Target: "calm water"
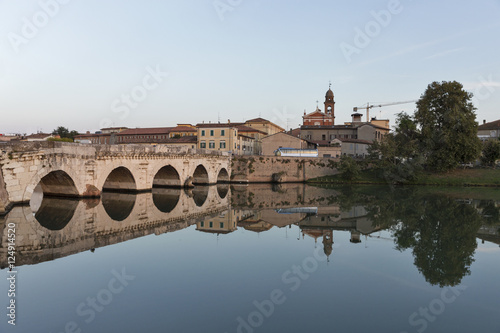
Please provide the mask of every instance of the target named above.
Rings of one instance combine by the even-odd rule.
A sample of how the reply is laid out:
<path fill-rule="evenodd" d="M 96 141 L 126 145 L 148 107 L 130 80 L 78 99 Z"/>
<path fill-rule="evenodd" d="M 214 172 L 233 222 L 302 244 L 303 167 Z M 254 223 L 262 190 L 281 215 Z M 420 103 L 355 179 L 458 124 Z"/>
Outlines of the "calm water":
<path fill-rule="evenodd" d="M 293 184 L 280 186 L 199 187 L 191 191 L 163 189 L 137 195 L 105 193 L 100 200 L 77 201 L 35 197 L 30 206 L 15 207 L 8 215 L 0 219 L 2 234 L 0 250 L 0 297 L 3 309 L 0 332 L 347 332 L 500 332 L 500 189 L 453 189 L 372 187 L 320 188 Z M 8 226 L 15 227 L 15 297 L 9 297 Z M 15 302 L 16 327 L 8 324 L 7 307 L 12 298 Z"/>

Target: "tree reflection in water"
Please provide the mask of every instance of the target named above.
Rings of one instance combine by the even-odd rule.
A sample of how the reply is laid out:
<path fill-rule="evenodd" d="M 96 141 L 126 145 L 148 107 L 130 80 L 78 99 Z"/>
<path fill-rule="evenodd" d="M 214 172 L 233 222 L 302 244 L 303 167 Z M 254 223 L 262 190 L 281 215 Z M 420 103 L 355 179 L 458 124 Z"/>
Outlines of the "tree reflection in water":
<path fill-rule="evenodd" d="M 476 235 L 482 223 L 486 223 L 484 217 L 472 204 L 442 195 L 433 194 L 420 188 L 356 187 L 343 189 L 337 199 L 343 210 L 354 204 L 365 203 L 370 218 L 373 224 L 392 231 L 397 250 L 402 251 L 410 248 L 415 259 L 414 264 L 431 285 L 447 286 L 459 285 L 463 277 L 470 274 L 470 266 L 474 260 L 473 255 L 477 246 Z M 492 210 L 491 204 L 485 204 L 488 209 Z"/>

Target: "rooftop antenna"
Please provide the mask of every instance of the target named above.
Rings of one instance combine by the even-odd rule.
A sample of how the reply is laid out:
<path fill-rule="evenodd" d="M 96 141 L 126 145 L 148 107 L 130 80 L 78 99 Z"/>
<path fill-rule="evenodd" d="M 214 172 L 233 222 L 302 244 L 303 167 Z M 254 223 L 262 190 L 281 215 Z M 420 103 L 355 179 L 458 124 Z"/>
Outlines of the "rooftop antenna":
<path fill-rule="evenodd" d="M 331 89 L 331 79 L 329 82 L 329 89 Z"/>

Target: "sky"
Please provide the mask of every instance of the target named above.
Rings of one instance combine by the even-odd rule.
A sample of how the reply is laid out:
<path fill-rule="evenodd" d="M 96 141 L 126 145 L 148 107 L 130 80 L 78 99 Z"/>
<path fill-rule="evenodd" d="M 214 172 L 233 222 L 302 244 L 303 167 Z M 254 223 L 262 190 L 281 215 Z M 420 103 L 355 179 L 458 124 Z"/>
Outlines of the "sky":
<path fill-rule="evenodd" d="M 321 109 L 330 83 L 335 96 L 336 125 L 351 120 L 352 109 L 369 103 L 375 105 L 417 100 L 431 82 L 456 80 L 473 93 L 478 122 L 500 120 L 500 0 L 463 1 L 459 0 L 362 0 L 358 1 L 304 0 L 128 0 L 114 1 L 80 0 L 0 0 L 0 133 L 21 133 L 50 132 L 60 125 L 81 132 L 112 126 L 143 127 L 170 127 L 179 123 L 224 122 L 239 122 L 258 117 L 270 120 L 285 128 L 299 127 L 304 112 L 314 112 L 318 101 Z M 372 108 L 369 115 L 391 120 L 393 126 L 396 113 L 403 111 L 413 114 L 415 103 Z"/>

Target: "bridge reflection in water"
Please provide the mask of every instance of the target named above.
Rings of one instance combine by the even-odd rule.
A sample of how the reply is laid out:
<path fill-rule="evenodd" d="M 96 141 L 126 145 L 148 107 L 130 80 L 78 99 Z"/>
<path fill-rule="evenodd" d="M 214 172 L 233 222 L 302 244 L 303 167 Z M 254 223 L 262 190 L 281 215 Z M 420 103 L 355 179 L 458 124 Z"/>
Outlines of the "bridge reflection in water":
<path fill-rule="evenodd" d="M 493 201 L 463 201 L 444 196 L 422 196 L 419 191 L 402 193 L 344 189 L 326 189 L 295 184 L 277 186 L 263 185 L 241 186 L 222 184 L 215 186 L 197 186 L 191 189 L 169 188 L 153 188 L 151 192 L 135 194 L 126 193 L 104 192 L 100 199 L 76 200 L 65 198 L 44 197 L 36 191 L 29 206 L 16 206 L 0 220 L 0 224 L 3 228 L 0 246 L 0 268 L 7 268 L 7 224 L 14 223 L 16 227 L 16 266 L 43 262 L 153 234 L 158 235 L 183 229 L 195 225 L 197 231 L 219 235 L 228 234 L 240 228 L 256 233 L 265 232 L 275 227 L 298 227 L 299 233 L 290 237 L 301 239 L 311 237 L 322 243 L 324 253 L 331 257 L 333 250 L 333 232 L 338 231 L 349 232 L 351 244 L 366 243 L 372 237 L 383 239 L 379 234 L 371 235 L 387 228 L 392 231 L 394 237 L 384 239 L 395 243 L 397 249 L 412 248 L 424 274 L 433 283 L 455 283 L 468 273 L 476 243 L 476 237 L 499 243 L 500 204 Z M 432 276 L 434 264 L 422 260 L 431 251 L 436 256 L 444 255 L 461 246 L 459 267 L 446 267 L 450 271 L 459 271 L 461 276 L 451 277 L 446 274 L 438 277 Z M 435 221 L 452 221 L 447 224 L 442 222 L 436 228 Z M 441 244 L 439 248 L 429 248 L 429 244 Z"/>

